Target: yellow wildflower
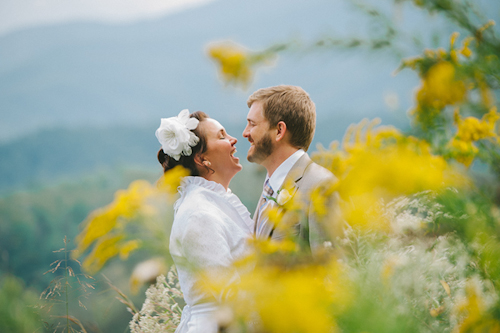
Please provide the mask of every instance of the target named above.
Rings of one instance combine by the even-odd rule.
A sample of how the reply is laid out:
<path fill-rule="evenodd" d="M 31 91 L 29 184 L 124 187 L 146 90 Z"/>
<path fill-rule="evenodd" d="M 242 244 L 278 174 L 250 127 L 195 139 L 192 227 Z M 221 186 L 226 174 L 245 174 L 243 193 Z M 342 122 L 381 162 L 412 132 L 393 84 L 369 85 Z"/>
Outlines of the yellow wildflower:
<path fill-rule="evenodd" d="M 236 287 L 239 293 L 234 293 L 228 301 L 235 313 L 235 318 L 249 322 L 252 321 L 257 325 L 256 329 L 268 332 L 337 332 L 334 315 L 339 313 L 349 305 L 352 296 L 349 290 L 349 282 L 339 263 L 332 263 L 324 266 L 310 265 L 297 267 L 293 269 L 281 270 L 274 267 L 258 267 L 250 274 L 243 275 L 240 282 Z"/>
<path fill-rule="evenodd" d="M 457 50 L 455 50 L 455 43 L 458 38 L 459 34 L 458 32 L 454 32 L 451 36 L 450 39 L 450 52 L 449 52 L 451 60 L 455 63 L 458 63 L 459 61 L 458 57 Z M 446 52 L 445 53 L 446 55 Z M 443 57 L 444 59 L 444 56 Z"/>
<path fill-rule="evenodd" d="M 381 200 L 390 200 L 396 196 L 407 195 L 426 190 L 438 190 L 452 185 L 459 186 L 465 180 L 445 162 L 444 157 L 432 155 L 429 145 L 425 142 L 411 137 L 406 137 L 392 127 L 374 127 L 379 121 L 369 122 L 365 120 L 359 124 L 351 126 L 346 133 L 343 143 L 345 171 L 336 175 L 340 181 L 331 188 L 339 192 L 341 199 L 340 203 L 343 219 L 353 226 L 364 228 L 390 230 L 389 225 L 380 213 Z"/>
<path fill-rule="evenodd" d="M 273 207 L 269 209 L 268 208 L 265 212 L 266 217 L 267 216 L 269 222 L 275 224 L 275 225 L 279 224 L 280 221 L 283 215 L 283 209 L 280 207 Z"/>
<path fill-rule="evenodd" d="M 454 32 L 450 37 L 450 47 L 453 48 L 454 48 L 454 45 L 460 34 L 458 32 Z"/>
<path fill-rule="evenodd" d="M 292 253 L 298 251 L 297 244 L 293 240 L 289 239 L 285 239 L 281 241 L 277 241 L 269 239 L 270 240 L 263 240 L 253 239 L 253 246 L 259 254 L 263 254 L 284 253 Z"/>
<path fill-rule="evenodd" d="M 469 167 L 477 155 L 479 150 L 474 143 L 476 141 L 489 138 L 498 142 L 500 141 L 500 137 L 495 131 L 496 122 L 500 119 L 500 116 L 497 112 L 496 107 L 492 107 L 488 113 L 483 116 L 481 120 L 474 117 L 470 117 L 462 118 L 457 109 L 455 112 L 455 122 L 458 129 L 456 134 L 450 141 L 447 146 L 453 158 L 467 167 Z"/>
<path fill-rule="evenodd" d="M 346 170 L 347 166 L 346 162 L 347 154 L 339 148 L 340 143 L 337 140 L 331 143 L 329 150 L 325 149 L 322 145 L 318 145 L 318 151 L 313 153 L 311 158 L 317 163 L 321 165 L 331 171 L 335 175 L 339 175 L 343 174 Z"/>
<path fill-rule="evenodd" d="M 460 102 L 464 99 L 466 91 L 465 85 L 463 82 L 456 79 L 455 68 L 450 62 L 444 61 L 440 61 L 431 67 L 424 76 L 422 85 L 417 94 L 417 100 L 420 105 L 437 109 L 441 109 L 448 105 L 452 105 L 456 103 Z"/>
<path fill-rule="evenodd" d="M 330 184 L 330 185 L 318 187 L 313 190 L 310 194 L 311 205 L 313 213 L 319 218 L 321 218 L 327 215 L 329 211 L 329 204 L 332 204 L 329 200 L 332 196 L 336 189 L 335 184 Z"/>
<path fill-rule="evenodd" d="M 240 47 L 234 44 L 225 43 L 227 44 L 220 44 L 209 47 L 209 56 L 216 61 L 217 61 L 220 66 L 221 73 L 224 80 L 231 83 L 241 83 L 244 85 L 248 84 L 252 76 L 252 72 L 250 66 L 251 64 L 248 52 L 244 50 Z"/>
<path fill-rule="evenodd" d="M 498 136 L 495 132 L 495 125 L 498 120 L 500 116 L 497 112 L 496 107 L 492 107 L 488 113 L 483 116 L 481 120 L 474 117 L 468 117 L 464 119 L 460 117 L 455 118 L 458 128 L 456 137 L 463 141 L 469 142 L 476 141 L 487 138 L 494 138 L 498 139 Z"/>
<path fill-rule="evenodd" d="M 465 319 L 455 328 L 454 332 L 458 333 L 467 332 L 500 332 L 500 321 L 487 312 L 487 307 L 478 286 L 473 281 L 469 281 L 466 287 L 466 299 L 457 305 L 457 311 L 459 316 L 461 317 L 465 315 Z"/>
<path fill-rule="evenodd" d="M 131 240 L 122 245 L 119 249 L 119 253 L 120 259 L 124 260 L 128 258 L 129 254 L 133 251 L 137 250 L 141 245 L 141 241 L 139 240 L 134 240 L 136 239 L 132 240 Z"/>
<path fill-rule="evenodd" d="M 444 183 L 448 181 L 446 173 L 448 167 L 445 161 L 442 157 L 431 155 L 429 149 L 417 149 L 411 144 L 400 143 L 396 145 L 383 148 L 379 150 L 360 152 L 353 156 L 351 161 L 352 166 L 348 173 L 341 181 L 339 185 L 339 192 L 343 195 L 347 196 L 360 194 L 365 192 L 366 190 L 379 192 L 379 194 L 388 194 L 392 196 L 410 194 L 424 190 L 441 188 Z"/>
<path fill-rule="evenodd" d="M 489 20 L 488 22 L 478 29 L 476 33 L 476 37 L 479 41 L 482 40 L 482 36 L 484 31 L 492 26 L 496 25 L 494 24 L 496 23 L 492 20 Z"/>
<path fill-rule="evenodd" d="M 463 42 L 462 47 L 459 52 L 464 56 L 468 58 L 472 55 L 472 52 L 469 47 L 470 43 L 475 39 L 472 37 L 467 37 Z"/>
<path fill-rule="evenodd" d="M 118 255 L 120 250 L 116 244 L 126 236 L 120 234 L 118 235 L 101 237 L 95 246 L 91 254 L 85 258 L 82 264 L 83 269 L 89 272 L 94 273 L 100 270 L 109 259 Z"/>
<path fill-rule="evenodd" d="M 158 182 L 158 186 L 161 191 L 164 191 L 170 195 L 174 195 L 177 194 L 177 190 L 183 178 L 190 175 L 189 170 L 179 165 L 163 174 L 162 178 Z"/>
<path fill-rule="evenodd" d="M 413 57 L 405 59 L 402 62 L 402 67 L 409 67 L 413 69 L 415 69 L 417 68 L 417 64 L 421 62 L 422 58 L 420 57 Z"/>
<path fill-rule="evenodd" d="M 451 156 L 457 161 L 467 167 L 469 167 L 478 153 L 478 149 L 473 143 L 469 141 L 465 141 L 458 139 L 455 137 L 449 142 L 448 147 L 451 152 Z"/>
<path fill-rule="evenodd" d="M 146 200 L 156 193 L 153 187 L 148 182 L 141 180 L 130 183 L 128 190 L 120 190 L 115 193 L 115 198 L 113 202 L 104 208 L 92 212 L 88 218 L 86 226 L 83 232 L 78 235 L 76 239 L 77 247 L 77 254 L 81 254 L 94 242 L 112 231 L 120 221 L 120 217 L 127 219 L 135 218 L 146 205 Z"/>
<path fill-rule="evenodd" d="M 443 48 L 438 48 L 437 51 L 438 59 L 444 59 L 447 55 L 447 53 L 445 49 Z"/>

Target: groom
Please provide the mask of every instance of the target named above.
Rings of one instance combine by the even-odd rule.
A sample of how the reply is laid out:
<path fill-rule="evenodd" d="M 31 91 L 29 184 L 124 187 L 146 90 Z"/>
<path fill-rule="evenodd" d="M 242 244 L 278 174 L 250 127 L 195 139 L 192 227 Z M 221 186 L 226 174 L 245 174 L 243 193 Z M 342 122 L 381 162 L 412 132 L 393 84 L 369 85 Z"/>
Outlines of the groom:
<path fill-rule="evenodd" d="M 306 152 L 313 138 L 316 120 L 315 105 L 305 91 L 301 87 L 286 85 L 280 85 L 257 90 L 249 97 L 247 103 L 250 109 L 247 116 L 247 125 L 243 133 L 243 137 L 247 138 L 251 144 L 247 157 L 248 161 L 259 164 L 266 168 L 267 174 L 263 192 L 258 203 L 254 216 L 254 234 L 259 239 L 273 239 L 277 240 L 292 236 L 306 251 L 316 252 L 322 247 L 324 242 L 331 239 L 331 229 L 329 225 L 336 222 L 331 217 L 320 220 L 315 212 L 310 195 L 313 191 L 321 196 L 321 188 L 327 189 L 337 179 L 331 172 L 312 161 Z M 268 219 L 266 211 L 280 202 L 278 195 L 282 191 L 291 195 L 294 200 L 300 201 L 302 209 L 301 213 L 292 217 L 291 212 L 285 212 L 280 221 L 283 225 L 276 225 Z M 337 199 L 332 195 L 326 198 L 331 208 Z"/>

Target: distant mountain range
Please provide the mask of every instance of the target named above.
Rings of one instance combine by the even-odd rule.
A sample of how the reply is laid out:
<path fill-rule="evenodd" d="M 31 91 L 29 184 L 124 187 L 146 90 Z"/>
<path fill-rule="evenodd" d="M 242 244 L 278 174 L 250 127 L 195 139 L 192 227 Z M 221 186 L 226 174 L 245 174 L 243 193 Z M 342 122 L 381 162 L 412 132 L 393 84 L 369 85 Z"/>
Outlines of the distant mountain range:
<path fill-rule="evenodd" d="M 232 40 L 253 49 L 261 49 L 273 43 L 296 39 L 308 42 L 327 35 L 351 36 L 363 30 L 362 15 L 348 7 L 347 1 L 316 0 L 262 0 L 242 1 L 218 0 L 203 6 L 153 20 L 124 25 L 109 25 L 86 22 L 49 26 L 15 32 L 0 38 L 0 172 L 0 186 L 16 186 L 27 181 L 26 174 L 32 174 L 34 182 L 50 175 L 90 171 L 98 164 L 111 166 L 150 159 L 146 152 L 155 154 L 158 147 L 153 134 L 162 117 L 174 116 L 182 109 L 203 110 L 226 126 L 229 132 L 240 138 L 242 157 L 247 146 L 241 136 L 247 112 L 246 99 L 257 88 L 279 84 L 299 85 L 309 92 L 317 107 L 318 123 L 315 141 L 328 145 L 332 140 L 341 138 L 349 124 L 365 118 L 381 117 L 384 123 L 407 127 L 408 121 L 404 111 L 411 105 L 412 90 L 418 83 L 416 75 L 408 71 L 392 76 L 398 65 L 398 59 L 359 51 L 317 51 L 306 54 L 301 52 L 282 55 L 275 67 L 263 68 L 248 91 L 223 86 L 217 77 L 217 68 L 206 55 L 206 46 L 213 41 Z M 399 97 L 399 111 L 392 111 L 384 104 L 384 96 L 389 93 Z M 77 151 L 77 159 L 67 157 Z M 79 161 L 78 165 L 71 164 L 68 160 Z"/>
<path fill-rule="evenodd" d="M 331 31 L 344 31 L 353 17 L 341 1 L 320 0 L 238 1 L 218 0 L 203 6 L 155 20 L 125 25 L 108 25 L 93 23 L 77 23 L 43 27 L 13 33 L 0 38 L 0 140 L 4 141 L 43 129 L 58 127 L 106 126 L 147 124 L 186 108 L 193 110 L 202 109 L 214 117 L 224 119 L 227 124 L 243 123 L 247 110 L 245 99 L 251 92 L 226 88 L 217 80 L 216 67 L 205 54 L 205 48 L 210 42 L 230 39 L 256 49 L 297 37 L 307 41 Z M 291 56 L 279 61 L 276 67 L 262 71 L 252 88 L 287 83 L 303 86 L 317 103 L 319 118 L 335 115 L 349 121 L 365 116 L 384 115 L 383 94 L 388 91 L 406 92 L 400 87 L 411 88 L 417 81 L 391 77 L 391 73 L 398 65 L 394 59 L 376 59 L 332 52 L 327 54 L 315 54 L 305 57 Z"/>

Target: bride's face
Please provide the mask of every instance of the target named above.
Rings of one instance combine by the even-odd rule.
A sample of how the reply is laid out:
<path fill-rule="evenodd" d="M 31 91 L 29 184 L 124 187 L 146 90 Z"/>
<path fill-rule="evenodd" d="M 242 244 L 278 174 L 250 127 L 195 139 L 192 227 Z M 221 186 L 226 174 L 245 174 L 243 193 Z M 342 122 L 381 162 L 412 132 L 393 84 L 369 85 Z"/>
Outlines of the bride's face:
<path fill-rule="evenodd" d="M 216 120 L 209 118 L 202 122 L 207 144 L 207 149 L 203 156 L 203 160 L 210 162 L 210 168 L 214 171 L 212 175 L 218 178 L 221 177 L 225 180 L 230 181 L 234 175 L 242 169 L 239 158 L 235 157 L 236 149 L 235 145 L 237 141 L 237 139 L 229 135 L 221 124 Z"/>

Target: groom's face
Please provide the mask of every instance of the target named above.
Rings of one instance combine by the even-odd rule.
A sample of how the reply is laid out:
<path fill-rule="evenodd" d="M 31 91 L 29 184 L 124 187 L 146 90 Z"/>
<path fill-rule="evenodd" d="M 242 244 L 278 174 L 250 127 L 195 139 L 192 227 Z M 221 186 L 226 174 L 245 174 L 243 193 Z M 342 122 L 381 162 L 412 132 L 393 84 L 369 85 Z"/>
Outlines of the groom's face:
<path fill-rule="evenodd" d="M 250 162 L 261 164 L 267 157 L 271 155 L 274 149 L 271 131 L 269 128 L 269 123 L 264 116 L 261 102 L 257 101 L 252 104 L 247 117 L 247 125 L 243 133 L 243 137 L 247 138 L 251 144 L 247 156 L 247 160 Z"/>

